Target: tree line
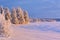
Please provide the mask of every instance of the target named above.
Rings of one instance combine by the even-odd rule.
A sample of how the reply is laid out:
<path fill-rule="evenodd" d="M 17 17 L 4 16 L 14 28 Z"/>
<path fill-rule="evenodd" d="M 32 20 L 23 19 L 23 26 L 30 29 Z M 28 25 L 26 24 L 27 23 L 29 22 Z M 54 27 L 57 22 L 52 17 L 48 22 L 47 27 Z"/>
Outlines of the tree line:
<path fill-rule="evenodd" d="M 17 24 L 28 24 L 29 23 L 29 19 L 28 12 L 26 10 L 22 10 L 20 7 L 16 8 L 12 8 L 11 12 L 8 7 L 2 8 L 4 7 L 0 6 L 0 13 L 4 15 L 5 16 L 5 20 L 10 20 L 12 22 L 10 23 Z"/>

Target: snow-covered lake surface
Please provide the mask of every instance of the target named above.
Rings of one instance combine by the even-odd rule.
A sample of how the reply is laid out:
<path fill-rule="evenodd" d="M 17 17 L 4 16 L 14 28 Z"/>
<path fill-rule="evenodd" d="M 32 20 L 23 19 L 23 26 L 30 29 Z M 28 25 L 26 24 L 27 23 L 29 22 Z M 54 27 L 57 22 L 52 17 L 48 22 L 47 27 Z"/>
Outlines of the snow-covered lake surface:
<path fill-rule="evenodd" d="M 25 26 L 21 26 L 20 28 L 28 29 L 32 30 L 43 31 L 51 31 L 60 33 L 60 22 L 43 22 L 41 23 L 32 23 Z"/>
<path fill-rule="evenodd" d="M 24 25 L 11 25 L 10 30 L 11 28 L 12 32 L 11 34 L 12 34 L 10 38 L 6 38 L 6 40 L 60 40 L 60 22 L 43 22 L 39 23 L 32 23 Z"/>

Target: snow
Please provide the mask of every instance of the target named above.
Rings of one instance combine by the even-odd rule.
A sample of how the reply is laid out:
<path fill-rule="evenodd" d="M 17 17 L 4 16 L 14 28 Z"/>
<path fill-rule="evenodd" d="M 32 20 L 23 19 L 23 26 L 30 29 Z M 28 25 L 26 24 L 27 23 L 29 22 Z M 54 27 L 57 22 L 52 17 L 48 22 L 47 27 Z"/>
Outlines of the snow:
<path fill-rule="evenodd" d="M 8 34 L 11 36 L 7 37 L 0 37 L 0 40 L 60 40 L 60 22 L 45 22 L 35 23 L 23 24 L 17 25 L 11 24 L 9 20 L 7 22 L 4 18 L 3 15 L 0 15 L 0 24 L 1 24 L 6 27 L 8 27 L 9 30 L 6 31 L 10 33 Z"/>
<path fill-rule="evenodd" d="M 22 25 L 14 25 L 12 24 L 10 28 L 13 32 L 10 38 L 6 39 L 7 40 L 60 40 L 60 22 L 43 22 L 39 23 L 33 23 Z"/>

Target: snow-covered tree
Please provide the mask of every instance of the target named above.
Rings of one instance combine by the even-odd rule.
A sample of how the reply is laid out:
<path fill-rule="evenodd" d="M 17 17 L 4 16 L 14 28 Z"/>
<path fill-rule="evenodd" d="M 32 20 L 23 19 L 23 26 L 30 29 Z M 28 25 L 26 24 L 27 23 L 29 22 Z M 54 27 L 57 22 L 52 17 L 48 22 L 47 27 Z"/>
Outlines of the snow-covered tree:
<path fill-rule="evenodd" d="M 5 19 L 7 20 L 11 20 L 11 15 L 9 14 L 11 14 L 8 8 L 6 7 L 4 11 L 5 11 Z"/>
<path fill-rule="evenodd" d="M 24 18 L 23 11 L 22 9 L 18 7 L 16 10 L 17 14 L 17 17 L 19 21 L 19 24 L 24 24 L 25 22 Z"/>
<path fill-rule="evenodd" d="M 14 9 L 13 7 L 11 15 L 12 19 L 13 20 L 11 20 L 13 24 L 18 24 L 19 22 L 17 16 L 15 7 Z"/>
<path fill-rule="evenodd" d="M 10 24 L 11 23 L 7 24 L 7 21 L 6 21 L 4 16 L 1 14 L 0 15 L 0 36 L 3 37 L 7 37 L 11 34 L 8 32 L 10 32 L 9 28 Z"/>
<path fill-rule="evenodd" d="M 2 6 L 0 6 L 0 13 L 4 15 L 4 10 Z"/>
<path fill-rule="evenodd" d="M 29 24 L 29 19 L 28 12 L 26 11 L 24 11 L 24 17 L 26 25 L 28 22 Z"/>

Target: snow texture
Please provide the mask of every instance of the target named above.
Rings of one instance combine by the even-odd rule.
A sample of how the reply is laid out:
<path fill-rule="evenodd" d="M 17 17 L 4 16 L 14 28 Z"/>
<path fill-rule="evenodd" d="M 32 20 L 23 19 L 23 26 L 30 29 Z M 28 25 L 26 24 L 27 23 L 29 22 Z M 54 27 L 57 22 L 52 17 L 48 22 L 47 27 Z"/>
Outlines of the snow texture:
<path fill-rule="evenodd" d="M 24 24 L 18 25 L 14 25 L 12 24 L 10 28 L 13 32 L 12 33 L 11 37 L 10 38 L 6 38 L 6 40 L 60 40 L 60 22 L 44 22 L 46 23 L 42 22 L 40 23 L 33 23 L 22 25 Z"/>

